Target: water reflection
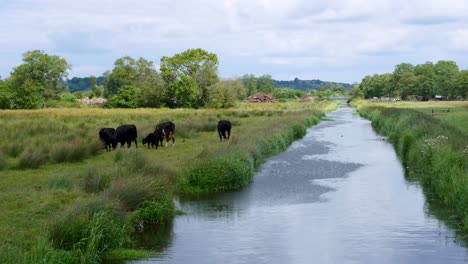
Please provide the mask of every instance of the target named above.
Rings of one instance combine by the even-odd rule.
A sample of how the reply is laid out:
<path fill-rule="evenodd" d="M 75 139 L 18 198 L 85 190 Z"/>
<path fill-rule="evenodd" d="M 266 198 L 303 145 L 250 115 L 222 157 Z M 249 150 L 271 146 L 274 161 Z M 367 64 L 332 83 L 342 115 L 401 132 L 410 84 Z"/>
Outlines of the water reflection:
<path fill-rule="evenodd" d="M 256 176 L 253 183 L 241 191 L 226 193 L 191 201 L 181 201 L 179 206 L 187 214 L 177 217 L 174 223 L 172 241 L 163 251 L 163 255 L 131 263 L 375 263 L 459 263 L 467 261 L 467 252 L 465 248 L 454 242 L 454 233 L 442 223 L 427 213 L 424 196 L 419 186 L 405 181 L 404 171 L 396 156 L 392 146 L 372 130 L 369 122 L 353 114 L 354 110 L 343 106 L 328 116 L 333 120 L 324 122 L 309 130 L 305 137 L 291 146 L 287 151 L 269 159 Z"/>

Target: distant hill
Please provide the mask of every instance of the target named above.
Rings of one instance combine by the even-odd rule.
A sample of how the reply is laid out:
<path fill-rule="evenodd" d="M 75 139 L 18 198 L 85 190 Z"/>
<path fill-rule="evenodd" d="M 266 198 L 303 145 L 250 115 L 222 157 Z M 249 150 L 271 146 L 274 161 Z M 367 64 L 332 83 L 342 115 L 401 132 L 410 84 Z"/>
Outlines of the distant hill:
<path fill-rule="evenodd" d="M 352 85 L 347 83 L 327 82 L 328 81 L 314 80 L 301 80 L 297 78 L 295 78 L 295 79 L 291 81 L 275 80 L 274 81 L 275 86 L 279 88 L 289 88 L 301 90 L 323 89 L 325 89 L 328 87 L 337 87 L 335 86 L 340 85 L 342 86 L 346 89 L 351 89 Z"/>
<path fill-rule="evenodd" d="M 90 79 L 89 77 L 82 77 L 84 78 L 78 77 L 72 77 L 74 78 L 65 81 L 66 84 L 71 92 L 80 91 L 86 91 L 91 90 L 91 86 Z M 101 77 L 97 77 L 96 84 L 99 85 L 104 85 L 105 80 L 103 76 L 99 76 Z"/>

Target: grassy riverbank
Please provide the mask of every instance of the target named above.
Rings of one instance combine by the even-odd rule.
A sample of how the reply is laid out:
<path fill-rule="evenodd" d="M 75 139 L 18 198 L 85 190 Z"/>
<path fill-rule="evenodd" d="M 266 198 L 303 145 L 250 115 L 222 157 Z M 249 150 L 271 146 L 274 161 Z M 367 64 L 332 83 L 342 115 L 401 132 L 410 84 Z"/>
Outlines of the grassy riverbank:
<path fill-rule="evenodd" d="M 389 140 L 394 146 L 406 170 L 408 176 L 420 181 L 430 203 L 436 203 L 450 213 L 450 221 L 456 224 L 458 233 L 464 241 L 468 238 L 468 131 L 467 127 L 468 115 L 468 104 L 464 102 L 380 103 L 369 103 L 363 101 L 354 103 L 361 115 L 369 119 L 377 132 L 387 136 Z M 452 110 L 448 113 L 432 116 L 432 109 L 448 109 Z"/>
<path fill-rule="evenodd" d="M 335 102 L 314 103 L 244 104 L 236 108 L 223 110 L 161 109 L 110 110 L 106 109 L 63 109 L 22 111 L 0 111 L 3 124 L 3 131 L 0 136 L 0 207 L 3 211 L 0 217 L 0 263 L 98 263 L 104 255 L 111 258 L 142 257 L 148 252 L 134 250 L 134 236 L 138 230 L 169 224 L 177 213 L 172 200 L 173 195 L 222 191 L 239 188 L 251 182 L 254 173 L 266 158 L 283 150 L 294 140 L 303 136 L 306 128 L 318 122 L 325 112 L 337 107 Z M 99 127 L 115 127 L 121 123 L 134 123 L 138 129 L 139 148 L 121 149 L 111 152 L 104 152 L 97 138 Z M 149 150 L 140 144 L 142 138 L 154 130 L 155 125 L 162 120 L 173 120 L 176 124 L 176 146 Z M 218 119 L 230 119 L 233 125 L 230 143 L 220 143 L 216 130 L 216 124 Z"/>

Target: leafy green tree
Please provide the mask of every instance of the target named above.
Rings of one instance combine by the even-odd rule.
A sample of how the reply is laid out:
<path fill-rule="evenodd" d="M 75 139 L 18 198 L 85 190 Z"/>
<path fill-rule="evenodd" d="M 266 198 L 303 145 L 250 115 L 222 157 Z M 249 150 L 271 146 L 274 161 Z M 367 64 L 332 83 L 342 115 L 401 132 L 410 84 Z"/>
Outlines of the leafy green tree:
<path fill-rule="evenodd" d="M 247 94 L 247 90 L 241 80 L 223 80 L 209 87 L 208 86 L 209 96 L 209 102 L 206 106 L 213 108 L 228 108 L 234 106 L 237 101 L 245 99 Z"/>
<path fill-rule="evenodd" d="M 403 63 L 396 65 L 393 74 L 394 86 L 395 94 L 400 96 L 404 99 L 409 95 L 414 94 L 414 87 L 417 80 L 414 74 L 414 66 L 409 63 Z"/>
<path fill-rule="evenodd" d="M 159 74 L 155 71 L 148 71 L 144 78 L 140 79 L 139 84 L 141 91 L 140 106 L 145 107 L 161 107 L 166 105 L 167 95 L 167 89 L 163 80 Z"/>
<path fill-rule="evenodd" d="M 457 80 L 457 88 L 456 95 L 459 96 L 466 98 L 468 98 L 468 70 L 463 70 L 459 72 Z"/>
<path fill-rule="evenodd" d="M 109 73 L 105 73 L 106 79 L 106 86 L 105 93 L 107 97 L 111 96 L 111 100 L 119 100 L 119 102 L 111 103 L 112 106 L 125 107 L 160 107 L 164 105 L 167 99 L 167 90 L 161 77 L 157 72 L 152 62 L 141 57 L 136 60 L 128 56 L 116 59 L 114 69 Z M 122 94 L 128 95 L 129 87 L 138 88 L 137 96 L 126 97 L 122 100 Z M 125 100 L 136 100 L 134 102 L 130 103 Z M 125 90 L 120 93 L 120 89 L 124 89 Z M 112 95 L 120 95 L 116 97 Z"/>
<path fill-rule="evenodd" d="M 301 97 L 304 93 L 304 91 L 295 89 L 287 88 L 275 88 L 273 91 L 272 95 L 277 99 L 297 99 Z"/>
<path fill-rule="evenodd" d="M 23 63 L 13 69 L 7 81 L 13 95 L 15 108 L 36 108 L 41 107 L 43 103 L 46 99 L 55 98 L 65 90 L 64 77 L 65 79 L 71 66 L 67 63 L 65 59 L 55 55 L 49 55 L 40 50 L 34 50 L 23 53 Z"/>
<path fill-rule="evenodd" d="M 259 76 L 257 80 L 257 91 L 259 92 L 268 93 L 272 93 L 275 88 L 274 82 L 271 75 L 261 75 L 263 76 Z"/>
<path fill-rule="evenodd" d="M 13 99 L 13 94 L 10 89 L 8 85 L 8 83 L 1 79 L 0 80 L 0 109 L 10 109 L 14 108 Z"/>
<path fill-rule="evenodd" d="M 140 97 L 141 91 L 139 88 L 132 85 L 125 85 L 119 89 L 117 94 L 112 97 L 111 99 L 111 103 L 110 103 L 112 107 L 127 108 L 135 108 L 139 106 L 138 103 Z"/>
<path fill-rule="evenodd" d="M 456 63 L 452 61 L 438 61 L 434 66 L 437 78 L 437 91 L 435 91 L 441 95 L 453 98 L 455 95 L 457 79 L 459 73 L 459 69 Z"/>
<path fill-rule="evenodd" d="M 134 59 L 129 56 L 125 56 L 118 59 L 114 62 L 114 67 L 112 71 L 106 77 L 105 94 L 108 98 L 118 93 L 119 89 L 125 86 L 134 85 L 136 81 L 137 77 L 137 67 L 135 59 Z"/>
<path fill-rule="evenodd" d="M 258 92 L 257 91 L 258 84 L 257 83 L 257 78 L 252 74 L 245 74 L 242 78 L 243 83 L 247 90 L 247 95 L 249 96 L 253 95 Z"/>
<path fill-rule="evenodd" d="M 424 96 L 428 98 L 432 98 L 436 95 L 437 81 L 436 70 L 432 62 L 426 62 L 426 63 L 415 66 L 414 71 L 417 77 L 417 81 L 415 87 L 415 94 L 419 96 Z"/>
<path fill-rule="evenodd" d="M 219 80 L 217 71 L 218 63 L 217 55 L 198 48 L 199 49 L 189 49 L 183 52 L 170 57 L 165 56 L 161 58 L 161 75 L 167 86 L 169 98 L 167 98 L 167 103 L 169 107 L 200 107 L 209 101 L 207 89 Z M 192 84 L 192 88 L 187 86 Z M 179 99 L 179 95 L 184 97 Z"/>
<path fill-rule="evenodd" d="M 350 94 L 351 98 L 355 99 L 356 98 L 364 98 L 364 94 L 362 90 L 360 88 L 360 84 L 358 83 L 353 83 L 352 86 L 352 90 L 351 88 Z"/>

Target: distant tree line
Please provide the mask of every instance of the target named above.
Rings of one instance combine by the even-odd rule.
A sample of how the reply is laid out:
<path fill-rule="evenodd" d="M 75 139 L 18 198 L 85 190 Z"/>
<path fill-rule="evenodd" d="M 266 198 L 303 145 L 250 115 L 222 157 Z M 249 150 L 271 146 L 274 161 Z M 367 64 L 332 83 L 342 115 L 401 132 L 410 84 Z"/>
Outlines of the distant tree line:
<path fill-rule="evenodd" d="M 75 106 L 79 105 L 76 99 L 85 97 L 104 97 L 108 99 L 106 106 L 111 107 L 133 108 L 142 107 L 162 107 L 177 108 L 181 107 L 198 108 L 204 107 L 223 108 L 231 107 L 237 102 L 258 92 L 269 93 L 284 101 L 298 99 L 304 92 L 289 88 L 276 88 L 271 75 L 256 76 L 252 74 L 247 74 L 238 79 L 221 80 L 218 74 L 218 58 L 216 54 L 200 49 L 190 49 L 169 57 L 165 56 L 161 58 L 159 72 L 155 67 L 153 62 L 140 57 L 138 59 L 127 56 L 117 59 L 112 70 L 104 73 L 98 77 L 73 78 L 65 81 L 71 67 L 65 59 L 55 55 L 50 55 L 40 50 L 29 51 L 23 54 L 23 63 L 12 70 L 9 77 L 4 80 L 0 78 L 0 109 L 30 109 L 46 107 Z M 342 84 L 322 82 L 317 88 L 325 92 L 316 95 L 326 95 L 344 91 Z"/>
<path fill-rule="evenodd" d="M 95 82 L 93 85 L 92 82 L 93 76 L 90 77 L 74 77 L 71 79 L 66 80 L 65 83 L 68 88 L 70 92 L 83 91 L 87 91 L 92 90 L 93 86 L 96 85 L 100 86 L 104 86 L 105 82 L 105 76 L 93 77 L 96 78 Z"/>
<path fill-rule="evenodd" d="M 362 97 L 366 98 L 379 97 L 398 97 L 404 100 L 416 97 L 428 99 L 434 98 L 436 95 L 444 97 L 448 99 L 464 98 L 468 98 L 468 70 L 460 70 L 456 63 L 452 61 L 438 61 L 437 63 L 427 62 L 423 64 L 415 65 L 408 63 L 403 63 L 396 65 L 393 73 L 377 74 L 365 76 L 359 85 L 354 85 L 351 92 L 354 97 Z"/>
<path fill-rule="evenodd" d="M 331 86 L 336 87 L 342 87 L 345 89 L 351 89 L 351 85 L 347 83 L 343 83 L 329 82 L 318 80 L 301 80 L 297 78 L 293 79 L 295 80 L 290 81 L 274 80 L 275 87 L 280 87 L 289 88 L 307 91 L 316 89 L 323 90 L 331 90 L 329 89 Z"/>

